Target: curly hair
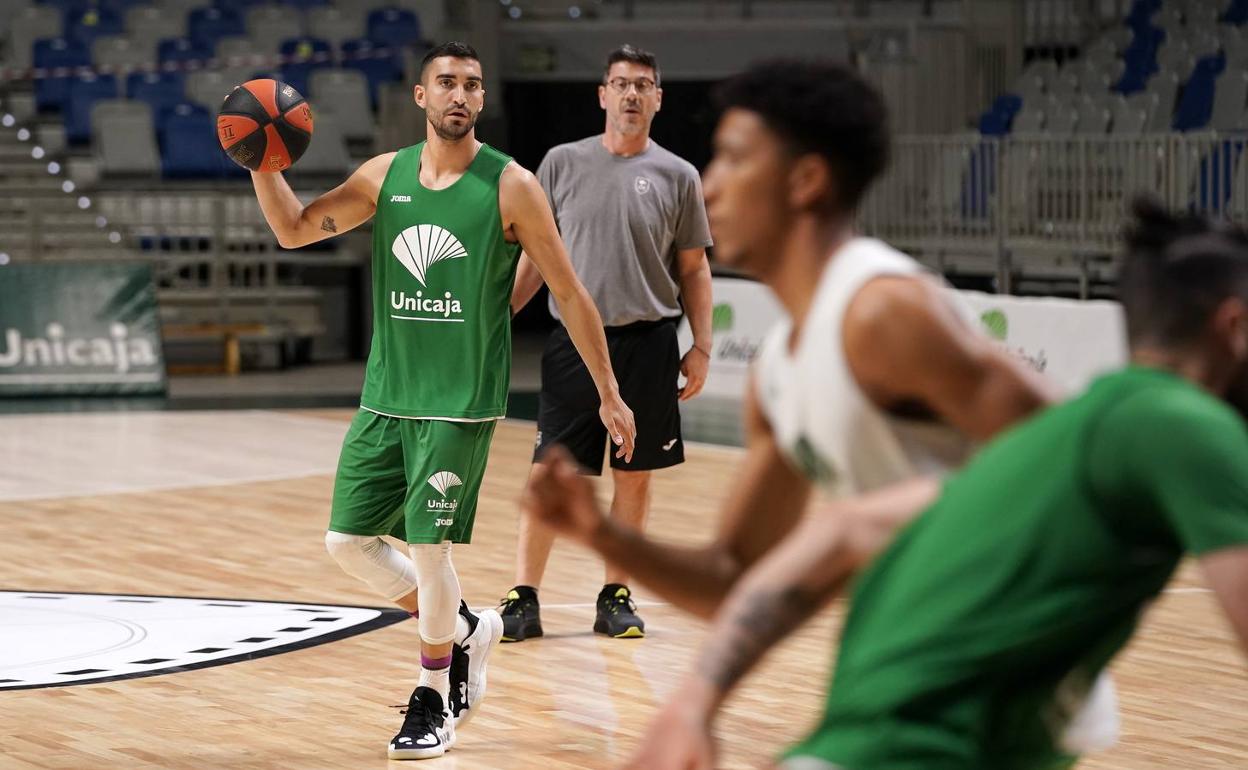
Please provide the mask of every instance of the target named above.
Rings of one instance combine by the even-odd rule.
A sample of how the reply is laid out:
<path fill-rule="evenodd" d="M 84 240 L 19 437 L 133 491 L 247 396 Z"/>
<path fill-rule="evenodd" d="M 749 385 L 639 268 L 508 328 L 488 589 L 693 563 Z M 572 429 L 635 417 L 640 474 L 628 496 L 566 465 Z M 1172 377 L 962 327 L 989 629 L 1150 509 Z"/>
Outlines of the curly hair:
<path fill-rule="evenodd" d="M 887 167 L 890 151 L 890 136 L 887 109 L 879 92 L 849 67 L 837 63 L 813 60 L 778 59 L 758 63 L 716 86 L 713 98 L 719 113 L 735 108 L 757 113 L 771 130 L 778 134 L 795 154 L 816 153 L 826 159 L 836 179 L 836 191 L 827 204 L 842 211 L 853 211 L 871 184 Z"/>

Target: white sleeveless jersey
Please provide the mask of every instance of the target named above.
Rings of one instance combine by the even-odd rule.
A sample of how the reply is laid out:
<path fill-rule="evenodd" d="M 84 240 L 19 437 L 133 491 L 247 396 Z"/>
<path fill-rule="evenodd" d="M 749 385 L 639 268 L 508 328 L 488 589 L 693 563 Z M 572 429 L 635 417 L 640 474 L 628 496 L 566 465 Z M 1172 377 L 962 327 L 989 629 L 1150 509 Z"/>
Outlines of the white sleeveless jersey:
<path fill-rule="evenodd" d="M 779 446 L 794 465 L 826 492 L 838 496 L 871 490 L 922 474 L 944 473 L 961 465 L 971 453 L 972 443 L 952 428 L 938 422 L 903 419 L 889 414 L 874 405 L 860 389 L 849 368 L 842 342 L 842 321 L 847 308 L 860 288 L 874 278 L 893 275 L 921 275 L 925 271 L 916 261 L 876 239 L 854 238 L 844 244 L 831 258 L 821 278 L 796 350 L 788 350 L 793 323 L 787 318 L 771 329 L 753 366 L 757 397 Z M 969 315 L 969 307 L 959 309 Z"/>
<path fill-rule="evenodd" d="M 832 496 L 864 492 L 923 474 L 944 474 L 961 466 L 973 450 L 973 443 L 942 423 L 901 419 L 880 410 L 862 393 L 849 369 L 842 344 L 842 324 L 845 311 L 860 288 L 874 278 L 892 275 L 921 275 L 924 269 L 912 259 L 876 239 L 855 238 L 842 245 L 825 268 L 796 350 L 790 353 L 791 320 L 780 321 L 769 333 L 755 362 L 754 373 L 757 397 L 779 446 L 794 465 Z M 1111 676 L 1102 671 L 1078 713 L 1062 734 L 1062 745 L 1074 754 L 1106 749 L 1116 742 L 1119 731 L 1116 691 Z M 968 333 L 979 333 L 973 310 L 950 291 L 949 300 L 968 321 Z"/>

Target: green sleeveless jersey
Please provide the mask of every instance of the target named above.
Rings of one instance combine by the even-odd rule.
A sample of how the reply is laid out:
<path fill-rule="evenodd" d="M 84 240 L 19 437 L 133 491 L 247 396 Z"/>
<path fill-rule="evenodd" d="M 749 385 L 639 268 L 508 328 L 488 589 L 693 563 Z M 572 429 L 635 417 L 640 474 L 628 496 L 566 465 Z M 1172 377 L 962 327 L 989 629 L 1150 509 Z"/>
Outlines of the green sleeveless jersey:
<path fill-rule="evenodd" d="M 1134 366 L 1098 379 L 1082 396 L 1052 408 L 996 438 L 947 484 L 939 500 L 908 526 L 857 580 L 823 721 L 815 733 L 793 751 L 851 769 L 928 770 L 1049 770 L 1071 766 L 1090 734 L 1112 734 L 1113 702 L 1089 698 L 1101 671 L 1130 638 L 1144 608 L 1158 595 L 1185 553 L 1202 554 L 1248 543 L 1248 427 L 1236 410 L 1192 383 L 1163 371 Z"/>
<path fill-rule="evenodd" d="M 511 360 L 510 299 L 521 245 L 506 242 L 499 207 L 499 178 L 511 158 L 484 144 L 462 177 L 444 190 L 428 190 L 418 181 L 423 142 L 397 152 L 379 192 L 374 223 L 372 254 L 374 331 L 361 401 L 362 408 L 394 417 L 464 420 L 497 419 L 505 415 Z"/>

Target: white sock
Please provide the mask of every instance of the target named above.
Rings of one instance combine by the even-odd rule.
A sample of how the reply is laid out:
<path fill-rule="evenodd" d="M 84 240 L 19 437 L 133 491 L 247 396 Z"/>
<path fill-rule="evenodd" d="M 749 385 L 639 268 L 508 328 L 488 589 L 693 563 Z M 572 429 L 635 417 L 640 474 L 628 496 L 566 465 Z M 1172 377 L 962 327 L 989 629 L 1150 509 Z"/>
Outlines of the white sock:
<path fill-rule="evenodd" d="M 438 669 L 428 669 L 422 667 L 418 684 L 422 687 L 429 687 L 437 691 L 442 699 L 444 707 L 449 710 L 449 694 L 450 690 L 449 673 L 449 667 Z"/>

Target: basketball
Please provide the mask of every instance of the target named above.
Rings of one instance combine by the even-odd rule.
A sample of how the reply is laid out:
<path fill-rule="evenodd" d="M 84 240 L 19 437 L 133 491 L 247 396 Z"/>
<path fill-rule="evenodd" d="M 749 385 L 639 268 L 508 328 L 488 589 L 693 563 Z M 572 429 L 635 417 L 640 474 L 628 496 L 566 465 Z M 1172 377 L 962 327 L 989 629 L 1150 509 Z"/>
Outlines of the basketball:
<path fill-rule="evenodd" d="M 260 172 L 277 172 L 287 169 L 301 157 L 308 147 L 313 132 L 313 121 L 310 107 L 302 95 L 289 85 L 272 79 L 254 79 L 234 88 L 224 101 L 217 117 L 217 131 L 221 146 L 234 162 L 250 170 Z"/>

